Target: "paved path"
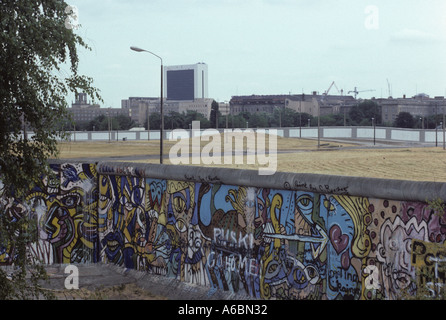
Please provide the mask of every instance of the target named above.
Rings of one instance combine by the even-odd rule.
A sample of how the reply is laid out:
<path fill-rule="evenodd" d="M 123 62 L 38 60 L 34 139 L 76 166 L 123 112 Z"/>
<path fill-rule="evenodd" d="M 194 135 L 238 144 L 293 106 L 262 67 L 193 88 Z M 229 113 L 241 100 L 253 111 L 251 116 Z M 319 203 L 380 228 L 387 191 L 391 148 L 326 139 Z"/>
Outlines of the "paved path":
<path fill-rule="evenodd" d="M 154 299 L 181 300 L 247 300 L 251 299 L 250 297 L 208 287 L 185 283 L 173 278 L 151 274 L 144 272 L 131 269 L 127 269 L 107 264 L 98 263 L 94 264 L 74 264 L 77 268 L 79 277 L 78 289 L 86 289 L 92 292 L 106 288 L 117 287 L 125 285 L 134 285 L 138 288 L 147 293 L 145 296 L 150 296 Z M 42 286 L 51 290 L 59 297 L 64 298 L 63 292 L 69 292 L 65 287 L 66 280 L 69 285 L 73 283 L 69 277 L 75 274 L 68 270 L 65 274 L 67 265 L 51 265 L 46 268 L 50 280 Z M 143 294 L 140 299 L 144 299 Z"/>

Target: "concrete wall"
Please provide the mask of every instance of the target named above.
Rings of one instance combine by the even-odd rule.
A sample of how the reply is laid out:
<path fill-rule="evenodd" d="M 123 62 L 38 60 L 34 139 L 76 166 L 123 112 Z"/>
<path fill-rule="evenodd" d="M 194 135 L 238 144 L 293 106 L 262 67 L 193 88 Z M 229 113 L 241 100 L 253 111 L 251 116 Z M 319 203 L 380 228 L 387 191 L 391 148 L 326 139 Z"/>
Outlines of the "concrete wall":
<path fill-rule="evenodd" d="M 407 129 L 387 127 L 376 127 L 375 129 L 370 126 L 367 127 L 320 127 L 320 138 L 342 138 L 373 139 L 374 135 L 376 139 L 391 141 L 403 141 L 425 143 L 443 143 L 443 130 Z M 71 132 L 71 139 L 74 141 L 109 141 L 109 136 L 112 141 L 119 140 L 148 140 L 147 131 L 113 131 L 109 133 L 107 130 L 100 132 Z M 317 127 L 292 127 L 288 128 L 250 128 L 250 130 L 259 130 L 263 131 L 271 129 L 277 129 L 277 136 L 295 138 L 317 138 L 318 131 Z M 176 133 L 172 134 L 172 130 L 165 130 L 165 139 L 174 139 L 179 135 Z M 159 130 L 151 130 L 150 135 L 150 139 L 156 140 L 160 138 Z M 184 138 L 188 138 L 192 131 L 184 130 L 187 136 L 181 136 Z M 193 136 L 199 136 L 200 132 L 195 132 Z M 201 129 L 201 134 L 206 134 L 205 130 Z M 223 132 L 224 128 L 220 128 L 219 131 Z"/>
<path fill-rule="evenodd" d="M 183 282 L 245 294 L 260 299 L 397 299 L 418 293 L 432 298 L 440 296 L 445 279 L 444 266 L 446 255 L 446 217 L 436 214 L 425 201 L 438 198 L 446 200 L 446 183 L 418 182 L 288 173 L 278 173 L 265 179 L 255 171 L 245 170 L 123 163 L 109 163 L 85 164 L 54 162 L 52 166 L 57 179 L 43 179 L 41 185 L 30 192 L 26 202 L 3 198 L 8 214 L 30 211 L 39 219 L 40 241 L 32 246 L 33 253 L 47 263 L 105 262 L 177 279 Z M 0 258 L 3 263 L 9 263 L 5 252 Z"/>

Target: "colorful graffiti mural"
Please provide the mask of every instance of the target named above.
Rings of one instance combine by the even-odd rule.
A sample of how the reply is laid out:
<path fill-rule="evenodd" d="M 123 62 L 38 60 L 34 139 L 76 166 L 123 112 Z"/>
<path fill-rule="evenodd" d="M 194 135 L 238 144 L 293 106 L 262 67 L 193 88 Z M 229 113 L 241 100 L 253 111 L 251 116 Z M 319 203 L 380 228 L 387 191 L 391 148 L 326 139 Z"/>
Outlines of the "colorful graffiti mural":
<path fill-rule="evenodd" d="M 1 194 L 0 201 L 2 201 L 3 214 L 7 215 L 11 221 L 19 219 L 26 215 L 37 222 L 38 241 L 30 244 L 28 249 L 35 260 L 45 263 L 73 263 L 94 262 L 98 260 L 99 254 L 97 243 L 98 234 L 97 229 L 97 206 L 98 202 L 97 191 L 97 173 L 95 164 L 51 164 L 54 175 L 50 177 L 44 177 L 37 186 L 32 189 L 24 199 L 15 199 L 7 198 Z M 0 264 L 11 264 L 14 258 L 6 248 L 2 248 L 0 259 Z"/>
<path fill-rule="evenodd" d="M 416 295 L 423 287 L 432 298 L 441 295 L 445 279 L 444 275 L 446 228 L 446 216 L 434 212 L 427 203 L 390 200 L 336 194 L 242 186 L 217 183 L 148 178 L 134 170 L 97 173 L 94 164 L 61 164 L 53 168 L 60 178 L 53 180 L 43 179 L 42 187 L 31 191 L 28 198 L 29 207 L 20 209 L 34 212 L 39 222 L 40 242 L 31 247 L 33 254 L 48 263 L 87 262 L 103 262 L 174 278 L 188 283 L 245 294 L 258 299 L 354 299 L 358 300 L 395 299 Z"/>
<path fill-rule="evenodd" d="M 101 226 L 102 260 L 145 271 L 177 278 L 182 281 L 235 292 L 242 292 L 258 299 L 397 299 L 405 289 L 411 294 L 416 293 L 415 270 L 410 263 L 412 239 L 443 243 L 446 236 L 442 218 L 431 214 L 427 204 L 371 199 L 360 197 L 215 184 L 209 183 L 136 178 L 125 176 L 105 175 L 101 178 L 99 208 Z"/>

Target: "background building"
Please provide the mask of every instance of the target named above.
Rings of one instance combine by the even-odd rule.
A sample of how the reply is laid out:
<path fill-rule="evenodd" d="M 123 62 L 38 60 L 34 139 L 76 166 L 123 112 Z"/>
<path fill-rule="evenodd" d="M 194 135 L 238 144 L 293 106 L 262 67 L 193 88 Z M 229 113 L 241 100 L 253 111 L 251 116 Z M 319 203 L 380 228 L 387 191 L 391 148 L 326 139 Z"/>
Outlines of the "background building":
<path fill-rule="evenodd" d="M 148 116 L 147 112 L 151 113 L 156 112 L 160 112 L 160 102 L 159 104 L 160 99 L 156 97 L 128 97 L 130 98 L 121 100 L 121 108 L 127 110 L 127 113 L 134 122 L 139 126 L 143 126 L 146 121 Z"/>
<path fill-rule="evenodd" d="M 314 116 L 318 116 L 318 112 L 323 115 L 348 112 L 352 106 L 357 104 L 356 100 L 351 96 L 335 95 L 320 95 L 314 92 L 310 95 L 303 94 L 293 95 L 262 95 L 240 96 L 233 96 L 230 101 L 230 114 L 237 114 L 241 112 L 258 113 L 264 112 L 267 113 L 273 113 L 275 109 L 288 108 L 300 113 L 306 113 Z"/>
<path fill-rule="evenodd" d="M 316 117 L 320 114 L 322 116 L 331 114 L 348 113 L 353 106 L 357 105 L 357 101 L 353 96 L 337 95 L 320 95 L 314 92 L 310 95 L 303 94 L 290 96 L 286 98 L 285 103 L 286 107 L 300 113 L 306 113 Z"/>
<path fill-rule="evenodd" d="M 164 86 L 167 100 L 186 101 L 191 101 L 197 99 L 203 99 L 208 98 L 208 66 L 204 63 L 196 63 L 198 64 L 169 66 L 164 67 Z"/>
<path fill-rule="evenodd" d="M 401 98 L 375 99 L 378 105 L 381 106 L 382 118 L 383 122 L 387 122 L 389 123 L 394 121 L 400 112 L 409 112 L 412 116 L 425 118 L 434 115 L 442 114 L 446 112 L 446 99 L 442 96 L 438 96 L 434 98 L 430 98 L 427 94 L 419 94 L 411 98 L 407 98 L 404 96 Z"/>
<path fill-rule="evenodd" d="M 225 102 L 227 101 L 223 102 L 218 102 L 219 106 L 219 111 L 223 117 L 230 114 L 230 106 L 229 102 Z"/>
<path fill-rule="evenodd" d="M 124 109 L 120 108 L 101 108 L 99 104 L 92 104 L 88 102 L 88 98 L 86 93 L 79 93 L 76 95 L 75 102 L 71 104 L 73 105 L 67 110 L 71 113 L 73 121 L 78 122 L 88 122 L 101 115 L 109 115 L 112 117 L 119 115 L 128 115 L 128 111 Z"/>
<path fill-rule="evenodd" d="M 257 113 L 264 112 L 269 113 L 273 113 L 275 108 L 285 108 L 285 99 L 290 96 L 284 95 L 252 95 L 250 96 L 233 96 L 229 102 L 230 106 L 230 113 L 234 115 L 242 112 Z"/>
<path fill-rule="evenodd" d="M 213 99 L 207 98 L 202 99 L 195 99 L 192 101 L 175 101 L 167 100 L 164 105 L 164 114 L 168 114 L 171 112 L 186 113 L 189 111 L 194 111 L 204 116 L 205 118 L 210 119 L 210 115 L 212 106 Z"/>

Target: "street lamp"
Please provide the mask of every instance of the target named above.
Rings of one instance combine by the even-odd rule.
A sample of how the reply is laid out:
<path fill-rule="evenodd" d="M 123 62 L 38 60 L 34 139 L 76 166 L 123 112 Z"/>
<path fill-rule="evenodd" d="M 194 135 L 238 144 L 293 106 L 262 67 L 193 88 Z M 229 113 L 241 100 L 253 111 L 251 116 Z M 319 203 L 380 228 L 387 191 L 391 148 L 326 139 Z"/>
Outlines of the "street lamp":
<path fill-rule="evenodd" d="M 437 109 L 437 103 L 435 103 L 435 131 L 436 145 L 437 148 L 438 144 L 438 127 L 437 118 L 438 114 Z"/>
<path fill-rule="evenodd" d="M 138 47 L 131 46 L 130 49 L 137 52 L 146 52 L 151 54 L 160 59 L 161 65 L 161 79 L 160 88 L 161 86 L 160 95 L 160 106 L 161 118 L 160 137 L 160 164 L 164 163 L 163 162 L 163 140 L 164 122 L 163 101 L 163 61 L 161 57 L 147 50 L 142 49 Z"/>
<path fill-rule="evenodd" d="M 376 127 L 375 118 L 372 118 L 373 134 L 373 143 L 375 146 L 376 142 Z"/>

